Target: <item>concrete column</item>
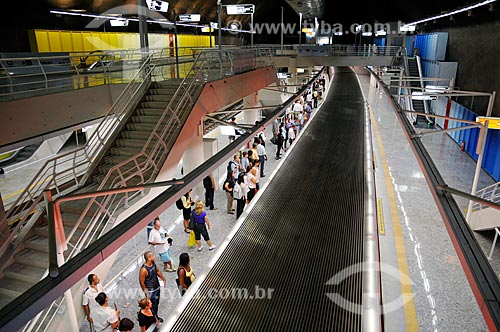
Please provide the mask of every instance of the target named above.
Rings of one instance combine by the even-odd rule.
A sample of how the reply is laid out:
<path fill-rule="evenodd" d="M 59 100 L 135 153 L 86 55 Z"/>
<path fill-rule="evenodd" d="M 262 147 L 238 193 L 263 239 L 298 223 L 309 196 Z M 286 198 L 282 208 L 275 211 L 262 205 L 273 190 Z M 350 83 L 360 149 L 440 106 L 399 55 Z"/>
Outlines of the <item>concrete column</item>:
<path fill-rule="evenodd" d="M 186 175 L 193 170 L 203 163 L 205 159 L 204 150 L 204 146 L 202 129 L 202 125 L 198 124 L 195 132 L 194 132 L 182 158 L 184 171 L 184 175 Z M 201 183 L 194 187 L 191 196 L 192 197 L 198 196 L 202 200 L 204 196 L 204 189 Z"/>
<path fill-rule="evenodd" d="M 214 138 L 204 138 L 203 141 L 204 157 L 205 161 L 209 159 L 213 156 L 218 152 L 218 140 Z M 216 183 L 216 189 L 219 189 L 217 183 L 220 178 L 220 175 L 218 169 L 213 172 L 214 179 Z"/>
<path fill-rule="evenodd" d="M 256 121 L 260 120 L 261 111 L 257 109 L 256 110 L 252 110 L 246 111 L 242 114 L 244 114 L 244 118 L 242 122 L 241 123 L 254 125 Z M 262 106 L 260 102 L 259 96 L 258 92 L 249 96 L 245 97 L 244 102 L 245 100 L 245 107 L 255 107 Z"/>

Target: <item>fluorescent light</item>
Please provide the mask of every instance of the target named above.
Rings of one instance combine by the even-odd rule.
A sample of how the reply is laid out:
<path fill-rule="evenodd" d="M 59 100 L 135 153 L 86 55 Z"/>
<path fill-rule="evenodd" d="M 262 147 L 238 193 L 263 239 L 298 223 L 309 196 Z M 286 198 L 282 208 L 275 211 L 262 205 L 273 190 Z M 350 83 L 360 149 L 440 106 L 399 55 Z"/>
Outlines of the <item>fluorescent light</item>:
<path fill-rule="evenodd" d="M 436 100 L 437 98 L 437 96 L 433 95 L 427 95 L 423 92 L 418 91 L 416 92 L 412 92 L 412 100 Z"/>
<path fill-rule="evenodd" d="M 205 33 L 213 32 L 213 29 L 209 27 L 204 27 L 200 30 Z"/>
<path fill-rule="evenodd" d="M 118 19 L 114 20 L 110 20 L 110 25 L 114 27 L 123 27 L 128 26 L 128 20 L 126 19 Z"/>
<path fill-rule="evenodd" d="M 410 25 L 415 25 L 429 21 L 442 18 L 460 13 L 467 11 L 483 6 L 496 2 L 496 0 L 487 0 L 476 4 L 459 9 L 443 14 L 428 18 L 406 24 L 407 25 L 412 26 Z"/>
<path fill-rule="evenodd" d="M 400 27 L 400 32 L 414 32 L 416 30 L 416 26 L 414 25 L 404 25 Z"/>
<path fill-rule="evenodd" d="M 440 86 L 430 85 L 426 85 L 425 90 L 428 93 L 443 93 L 448 91 L 449 90 L 449 86 Z"/>
<path fill-rule="evenodd" d="M 305 33 L 313 33 L 314 31 L 314 29 L 310 28 L 302 28 L 302 32 Z"/>
<path fill-rule="evenodd" d="M 376 31 L 375 34 L 375 36 L 383 36 L 387 35 L 386 31 L 382 30 L 378 31 Z"/>
<path fill-rule="evenodd" d="M 180 21 L 189 22 L 200 22 L 201 20 L 201 15 L 199 14 L 181 14 L 183 15 L 178 15 Z"/>
<path fill-rule="evenodd" d="M 334 35 L 337 36 L 342 36 L 343 34 L 343 32 L 335 32 Z"/>
<path fill-rule="evenodd" d="M 364 32 L 363 31 L 362 36 L 372 36 L 372 32 Z"/>

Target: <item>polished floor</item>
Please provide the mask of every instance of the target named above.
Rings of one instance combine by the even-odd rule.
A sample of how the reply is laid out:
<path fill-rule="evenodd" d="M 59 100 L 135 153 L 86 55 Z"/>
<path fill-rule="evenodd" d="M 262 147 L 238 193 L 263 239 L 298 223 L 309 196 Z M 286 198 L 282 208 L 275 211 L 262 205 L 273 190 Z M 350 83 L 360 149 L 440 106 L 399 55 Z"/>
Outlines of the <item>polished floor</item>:
<path fill-rule="evenodd" d="M 363 71 L 358 70 L 360 81 L 369 104 L 373 123 L 373 138 L 376 163 L 377 190 L 383 212 L 385 234 L 380 234 L 382 270 L 386 267 L 387 273 L 382 273 L 384 304 L 397 304 L 402 292 L 409 290 L 413 293 L 413 298 L 405 303 L 403 307 L 387 308 L 389 312 L 385 320 L 387 331 L 480 331 L 487 331 L 483 317 L 473 295 L 445 227 L 436 207 L 420 168 L 386 96 L 381 89 L 377 89 L 374 84 L 370 85 L 370 77 Z M 452 185 L 470 191 L 475 165 L 472 159 L 460 153 L 458 146 L 445 134 L 435 134 L 425 138 L 425 146 L 430 152 L 444 178 Z M 487 174 L 482 174 L 480 188 L 493 182 Z M 389 280 L 399 278 L 399 286 Z M 392 273 L 390 267 L 395 267 L 399 275 Z"/>

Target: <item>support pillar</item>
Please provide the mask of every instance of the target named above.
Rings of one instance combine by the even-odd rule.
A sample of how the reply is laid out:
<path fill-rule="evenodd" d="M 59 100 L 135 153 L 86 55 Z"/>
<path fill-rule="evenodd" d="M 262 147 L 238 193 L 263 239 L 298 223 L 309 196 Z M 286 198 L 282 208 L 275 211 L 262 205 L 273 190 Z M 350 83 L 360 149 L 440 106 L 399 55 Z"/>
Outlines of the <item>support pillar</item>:
<path fill-rule="evenodd" d="M 261 111 L 261 110 L 256 109 L 254 110 L 249 110 L 244 112 L 244 117 L 242 123 L 254 125 L 256 121 L 260 121 Z M 262 106 L 260 102 L 260 98 L 259 97 L 258 92 L 249 96 L 245 97 L 244 102 L 245 100 L 245 107 L 257 107 Z"/>
<path fill-rule="evenodd" d="M 186 149 L 182 158 L 183 163 L 184 175 L 188 174 L 190 172 L 199 166 L 205 161 L 204 154 L 204 145 L 203 138 L 202 125 L 199 123 L 196 128 Z M 199 199 L 204 199 L 204 189 L 201 182 L 192 189 L 191 197 L 198 196 Z"/>

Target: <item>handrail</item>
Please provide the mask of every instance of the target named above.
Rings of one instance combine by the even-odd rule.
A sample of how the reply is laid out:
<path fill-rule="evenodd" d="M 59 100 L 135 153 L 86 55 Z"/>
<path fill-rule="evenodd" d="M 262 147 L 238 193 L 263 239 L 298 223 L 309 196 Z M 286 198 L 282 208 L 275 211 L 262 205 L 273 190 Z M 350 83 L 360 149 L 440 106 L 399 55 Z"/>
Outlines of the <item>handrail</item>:
<path fill-rule="evenodd" d="M 135 177 L 140 177 L 140 183 L 146 183 L 153 180 L 160 168 L 168 149 L 172 147 L 177 137 L 172 129 L 176 125 L 181 125 L 188 115 L 194 103 L 206 82 L 219 79 L 245 71 L 272 64 L 271 52 L 260 50 L 235 50 L 215 51 L 205 50 L 198 55 L 190 70 L 177 89 L 142 149 L 138 154 L 116 165 L 110 169 L 99 186 L 98 190 L 126 185 L 129 180 Z M 72 249 L 70 258 L 88 245 L 88 240 L 94 238 L 96 230 L 104 224 L 106 220 L 113 219 L 116 212 L 134 197 L 140 194 L 139 192 L 130 197 L 125 196 L 117 199 L 117 195 L 110 195 L 99 201 L 95 198 L 91 199 L 66 239 L 66 244 L 70 241 L 76 230 L 88 213 L 93 205 L 98 206 L 82 235 Z M 246 53 L 251 55 L 251 63 L 244 61 L 247 60 L 241 56 Z M 270 61 L 259 63 L 256 59 L 267 56 Z M 106 231 L 103 227 L 99 235 Z M 152 169 L 152 174 L 145 174 Z M 230 67 L 224 67 L 229 63 Z"/>
<path fill-rule="evenodd" d="M 198 54 L 191 68 L 166 107 L 142 150 L 136 155 L 110 169 L 96 191 L 126 186 L 128 181 L 134 177 L 139 176 L 142 184 L 152 181 L 159 170 L 164 159 L 177 138 L 176 133 L 180 132 L 182 123 L 186 120 L 199 94 L 207 82 L 219 79 L 246 71 L 272 65 L 272 56 L 270 50 L 221 51 L 209 51 L 205 50 Z M 64 242 L 68 244 L 79 226 L 88 213 L 93 205 L 97 205 L 97 209 L 91 217 L 84 231 L 72 248 L 68 258 L 72 258 L 91 243 L 93 239 L 98 238 L 108 230 L 106 226 L 111 224 L 121 208 L 126 207 L 134 197 L 142 193 L 138 190 L 131 196 L 118 196 L 121 194 L 108 194 L 99 202 L 96 197 L 92 197 Z M 146 172 L 153 169 L 153 173 L 146 178 Z M 130 169 L 122 170 L 125 165 L 133 165 Z M 162 126 L 168 116 L 168 121 L 162 129 Z M 247 58 L 242 57 L 245 53 L 250 56 Z M 140 161 L 141 156 L 146 161 Z"/>
<path fill-rule="evenodd" d="M 108 84 L 129 83 L 128 72 L 135 72 L 140 65 L 143 57 L 152 55 L 151 62 L 157 64 L 174 65 L 174 58 L 171 54 L 175 48 L 151 48 L 148 53 L 137 49 L 123 50 L 111 50 L 92 52 L 84 52 L 68 53 L 68 55 L 44 56 L 37 57 L 33 56 L 25 57 L 0 58 L 0 100 L 10 100 L 44 94 L 84 88 Z M 194 59 L 195 54 L 199 52 L 198 48 L 189 46 L 178 48 L 179 55 L 185 63 L 187 59 Z"/>
<path fill-rule="evenodd" d="M 80 177 L 95 160 L 101 150 L 112 135 L 114 130 L 125 117 L 129 105 L 138 92 L 142 89 L 144 83 L 148 82 L 152 68 L 149 63 L 150 55 L 134 76 L 131 81 L 115 101 L 84 146 L 47 160 L 43 166 L 19 196 L 8 212 L 0 221 L 0 256 L 4 253 L 24 227 L 30 228 L 36 220 L 31 220 L 27 223 L 30 214 L 43 199 L 42 192 L 46 190 L 55 189 L 57 194 L 80 185 Z M 10 233 L 8 227 L 8 221 L 15 215 L 20 216 L 17 224 Z M 73 182 L 69 189 L 63 186 L 69 182 Z M 16 242 L 23 240 L 18 238 Z"/>

